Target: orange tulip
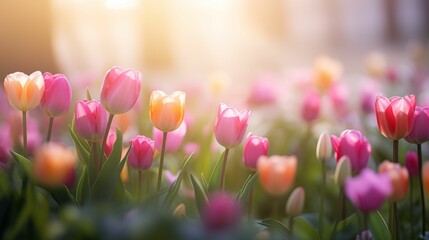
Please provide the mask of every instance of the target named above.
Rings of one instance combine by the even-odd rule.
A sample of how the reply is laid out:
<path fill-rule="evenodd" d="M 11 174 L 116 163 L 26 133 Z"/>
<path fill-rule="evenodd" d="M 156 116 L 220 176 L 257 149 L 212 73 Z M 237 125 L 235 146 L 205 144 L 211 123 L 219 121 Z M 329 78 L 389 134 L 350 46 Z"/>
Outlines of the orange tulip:
<path fill-rule="evenodd" d="M 407 195 L 409 183 L 409 175 L 407 170 L 405 167 L 401 167 L 400 164 L 391 162 L 386 160 L 380 164 L 378 169 L 380 173 L 387 173 L 390 179 L 392 188 L 393 190 L 389 198 L 392 201 L 396 202 L 405 198 Z"/>
<path fill-rule="evenodd" d="M 7 75 L 4 81 L 4 85 L 7 97 L 9 102 L 11 106 L 18 110 L 23 111 L 31 110 L 38 106 L 43 96 L 45 85 L 44 79 L 42 74 L 40 71 L 36 71 L 29 76 L 21 72 L 17 72 Z"/>
<path fill-rule="evenodd" d="M 297 169 L 297 158 L 294 156 L 273 156 L 269 157 L 265 156 L 261 156 L 258 161 L 258 169 L 260 176 L 260 181 L 265 191 L 272 195 L 279 196 L 285 193 L 290 189 L 293 184 L 295 177 Z"/>
<path fill-rule="evenodd" d="M 153 91 L 151 95 L 150 102 L 150 118 L 152 123 L 154 127 L 164 132 L 170 132 L 176 129 L 180 126 L 182 122 L 184 117 L 185 103 L 186 94 L 184 92 L 178 91 L 173 92 L 170 96 L 161 91 Z"/>
<path fill-rule="evenodd" d="M 422 169 L 423 185 L 425 190 L 428 195 L 429 193 L 429 162 L 425 162 L 423 165 Z"/>
<path fill-rule="evenodd" d="M 342 71 L 342 67 L 340 63 L 337 61 L 328 57 L 324 56 L 323 56 L 316 59 L 314 73 L 314 78 L 316 87 L 321 90 L 324 91 L 328 89 L 338 80 L 340 76 Z"/>

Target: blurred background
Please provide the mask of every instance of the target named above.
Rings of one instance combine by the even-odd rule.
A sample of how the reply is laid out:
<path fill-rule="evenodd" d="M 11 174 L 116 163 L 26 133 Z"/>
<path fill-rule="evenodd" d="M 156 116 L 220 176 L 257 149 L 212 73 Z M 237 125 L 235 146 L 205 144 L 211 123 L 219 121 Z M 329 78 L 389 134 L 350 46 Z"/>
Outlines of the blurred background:
<path fill-rule="evenodd" d="M 41 0 L 37 1 L 17 0 L 0 0 L 0 75 L 2 79 L 11 72 L 21 71 L 29 74 L 36 70 L 66 73 L 71 81 L 85 85 L 92 80 L 99 80 L 112 65 L 138 69 L 143 72 L 145 79 L 168 82 L 181 80 L 200 81 L 212 73 L 225 72 L 238 81 L 245 81 L 262 72 L 282 73 L 287 70 L 312 65 L 317 55 L 328 55 L 342 62 L 344 70 L 351 73 L 362 71 L 362 61 L 371 52 L 378 51 L 394 61 L 398 55 L 408 52 L 419 43 L 426 53 L 429 36 L 429 0 L 359 0 L 273 0 L 269 1 L 251 0 L 160 0 L 154 1 L 140 0 Z"/>

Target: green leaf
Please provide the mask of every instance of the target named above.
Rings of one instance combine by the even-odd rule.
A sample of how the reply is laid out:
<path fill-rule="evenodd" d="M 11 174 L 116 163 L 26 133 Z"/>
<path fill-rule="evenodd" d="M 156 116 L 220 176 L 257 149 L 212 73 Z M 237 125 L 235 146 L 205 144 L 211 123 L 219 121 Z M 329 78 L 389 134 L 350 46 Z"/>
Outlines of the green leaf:
<path fill-rule="evenodd" d="M 62 185 L 57 187 L 51 188 L 45 188 L 52 196 L 54 199 L 60 206 L 68 204 L 72 204 L 76 205 L 76 202 L 73 196 L 65 185 Z"/>
<path fill-rule="evenodd" d="M 213 169 L 209 179 L 208 186 L 208 192 L 217 191 L 219 188 L 219 182 L 221 175 L 222 161 L 223 163 L 225 151 L 223 152 L 216 163 Z"/>
<path fill-rule="evenodd" d="M 247 178 L 239 192 L 239 198 L 241 201 L 245 201 L 248 197 L 250 192 L 253 188 L 253 187 L 259 176 L 259 174 L 257 173 L 252 174 L 254 175 L 249 175 L 249 177 Z"/>
<path fill-rule="evenodd" d="M 201 173 L 201 183 L 205 193 L 207 193 L 208 189 L 208 182 L 203 173 Z"/>
<path fill-rule="evenodd" d="M 90 155 L 89 150 L 90 148 L 88 144 L 83 140 L 74 132 L 72 127 L 69 124 L 69 130 L 73 140 L 76 150 L 78 157 L 82 164 L 88 164 Z"/>
<path fill-rule="evenodd" d="M 318 231 L 305 219 L 301 217 L 295 217 L 294 220 L 294 227 L 293 231 L 294 235 L 298 237 L 300 239 L 317 239 L 319 238 L 318 233 Z"/>
<path fill-rule="evenodd" d="M 177 178 L 169 188 L 169 189 L 165 198 L 163 204 L 165 207 L 171 207 L 172 204 L 180 188 L 182 179 L 183 179 L 183 175 L 185 172 L 185 170 L 189 161 L 193 155 L 192 153 L 186 160 L 181 169 L 180 170 L 179 176 Z"/>
<path fill-rule="evenodd" d="M 369 215 L 369 227 L 372 234 L 373 238 L 377 240 L 380 239 L 384 240 L 388 240 L 392 239 L 392 237 L 387 225 L 384 219 L 378 210 L 377 212 L 371 213 Z"/>
<path fill-rule="evenodd" d="M 190 174 L 191 181 L 194 189 L 195 197 L 197 208 L 201 216 L 202 211 L 208 200 L 207 201 L 207 197 L 203 189 L 199 184 L 192 174 Z"/>
<path fill-rule="evenodd" d="M 288 227 L 282 222 L 278 220 L 272 218 L 268 218 L 260 221 L 259 224 L 265 226 L 270 229 L 276 231 L 277 231 L 286 237 L 290 236 L 290 231 Z"/>
<path fill-rule="evenodd" d="M 87 100 L 92 100 L 92 98 L 88 87 L 87 86 L 86 92 Z"/>
<path fill-rule="evenodd" d="M 32 162 L 30 160 L 23 156 L 17 153 L 12 151 L 11 153 L 16 160 L 19 165 L 25 172 L 28 176 L 33 176 Z"/>
<path fill-rule="evenodd" d="M 76 199 L 79 204 L 83 204 L 85 200 L 88 196 L 90 191 L 90 187 L 89 183 L 87 166 L 83 166 L 83 168 L 82 173 L 77 186 L 76 193 Z"/>
<path fill-rule="evenodd" d="M 342 220 L 338 222 L 336 226 L 334 225 L 331 231 L 329 239 L 332 239 L 336 234 L 341 232 L 345 229 L 350 225 L 357 225 L 356 220 L 357 222 L 357 215 L 358 214 L 354 213 L 353 214 Z M 327 236 L 325 235 L 324 235 L 325 237 Z"/>

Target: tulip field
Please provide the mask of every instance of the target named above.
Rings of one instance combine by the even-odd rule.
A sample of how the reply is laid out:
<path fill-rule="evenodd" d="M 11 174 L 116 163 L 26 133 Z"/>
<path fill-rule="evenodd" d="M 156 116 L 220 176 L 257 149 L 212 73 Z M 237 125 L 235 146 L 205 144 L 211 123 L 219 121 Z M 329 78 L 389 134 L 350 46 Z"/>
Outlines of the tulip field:
<path fill-rule="evenodd" d="M 426 143 L 429 139 L 429 70 L 415 63 L 406 74 L 392 74 L 393 69 L 379 69 L 375 65 L 367 71 L 363 70 L 357 81 L 341 70 L 341 63 L 325 56 L 301 75 L 258 76 L 259 80 L 249 84 L 238 94 L 222 94 L 226 87 L 224 79 L 216 79 L 209 85 L 202 83 L 184 83 L 154 84 L 137 69 L 116 66 L 106 70 L 104 78 L 85 89 L 80 88 L 63 74 L 38 71 L 31 73 L 15 72 L 5 76 L 0 95 L 0 239 L 324 239 L 429 239 L 427 196 L 429 192 L 429 147 Z"/>

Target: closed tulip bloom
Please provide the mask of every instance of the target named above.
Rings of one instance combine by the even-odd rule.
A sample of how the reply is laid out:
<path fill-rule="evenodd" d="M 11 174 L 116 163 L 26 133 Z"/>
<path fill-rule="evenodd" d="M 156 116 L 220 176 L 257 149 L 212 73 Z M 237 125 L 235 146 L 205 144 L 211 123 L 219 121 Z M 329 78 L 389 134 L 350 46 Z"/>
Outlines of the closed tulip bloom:
<path fill-rule="evenodd" d="M 347 178 L 345 185 L 345 191 L 346 195 L 350 200 L 353 204 L 356 207 L 363 212 L 367 213 L 379 209 L 385 201 L 392 193 L 392 188 L 388 174 L 376 174 L 373 170 L 366 168 L 357 176 L 352 178 Z"/>
<path fill-rule="evenodd" d="M 416 106 L 414 114 L 414 118 L 413 125 L 412 129 L 408 136 L 405 137 L 405 140 L 411 143 L 417 144 L 421 144 L 427 141 L 429 141 L 429 130 L 428 126 L 429 120 L 429 107 L 424 107 Z"/>
<path fill-rule="evenodd" d="M 245 132 L 246 132 L 251 111 L 247 109 L 240 111 L 234 108 L 229 107 L 225 104 L 221 103 L 218 109 L 218 114 L 216 122 L 214 129 L 215 136 L 218 143 L 224 147 L 228 149 L 240 144 L 244 137 Z"/>
<path fill-rule="evenodd" d="M 226 193 L 220 192 L 209 197 L 208 201 L 206 205 L 203 210 L 202 217 L 203 222 L 208 229 L 216 231 L 231 228 L 238 224 L 240 219 L 241 209 L 241 205 L 239 201 L 235 198 Z"/>
<path fill-rule="evenodd" d="M 107 157 L 110 156 L 111 153 L 113 149 L 113 147 L 116 141 L 117 136 L 116 135 L 116 130 L 114 129 L 110 129 L 108 135 L 108 136 L 106 140 L 106 145 L 104 151 L 104 152 Z"/>
<path fill-rule="evenodd" d="M 426 194 L 429 194 L 429 162 L 425 162 L 423 165 L 422 171 L 423 183 L 424 188 L 426 192 Z"/>
<path fill-rule="evenodd" d="M 294 156 L 261 156 L 258 161 L 258 169 L 260 176 L 260 181 L 262 186 L 266 192 L 274 196 L 279 196 L 284 194 L 292 187 L 295 177 L 297 169 L 297 158 Z"/>
<path fill-rule="evenodd" d="M 337 164 L 335 171 L 334 178 L 335 183 L 342 187 L 343 187 L 347 179 L 348 178 L 352 176 L 352 172 L 351 165 L 349 158 L 347 156 L 343 156 Z"/>
<path fill-rule="evenodd" d="M 177 151 L 180 147 L 183 141 L 187 131 L 187 126 L 185 122 L 183 121 L 179 128 L 168 133 L 168 136 L 166 141 L 165 152 L 170 153 Z M 155 147 L 160 153 L 162 146 L 163 134 L 164 133 L 156 128 L 153 128 L 153 138 L 155 143 Z"/>
<path fill-rule="evenodd" d="M 119 114 L 124 113 L 128 111 L 133 107 L 139 96 L 141 89 L 141 72 L 129 69 L 128 70 L 124 70 L 119 67 L 113 67 L 107 72 L 103 82 L 101 91 L 100 100 L 103 105 L 107 111 L 111 114 Z"/>
<path fill-rule="evenodd" d="M 129 165 L 135 169 L 140 170 L 144 170 L 150 168 L 152 164 L 154 155 L 155 148 L 155 144 L 153 140 L 144 136 L 140 135 L 131 140 L 130 142 L 132 145 L 128 158 L 128 161 Z"/>
<path fill-rule="evenodd" d="M 400 166 L 400 164 L 391 162 L 386 160 L 381 163 L 378 168 L 380 173 L 387 173 L 389 176 L 391 181 L 392 189 L 393 190 L 389 198 L 392 201 L 396 202 L 405 198 L 407 195 L 409 183 L 409 177 L 408 172 L 406 168 Z"/>
<path fill-rule="evenodd" d="M 42 98 L 44 91 L 45 87 L 45 83 L 41 71 L 36 71 L 29 76 L 21 72 L 17 72 L 7 75 L 4 81 L 4 85 L 6 94 L 9 102 L 11 106 L 18 110 L 23 111 L 27 111 L 33 109 L 38 106 Z"/>
<path fill-rule="evenodd" d="M 418 156 L 416 152 L 414 151 L 408 151 L 405 158 L 405 165 L 407 169 L 410 176 L 417 176 L 419 173 L 419 167 Z"/>
<path fill-rule="evenodd" d="M 43 96 L 41 100 L 40 104 L 42 108 L 49 117 L 56 117 L 65 113 L 69 110 L 72 94 L 71 88 L 70 84 L 65 75 L 61 74 L 57 74 L 53 75 L 47 71 L 43 76 L 45 83 L 45 88 Z"/>
<path fill-rule="evenodd" d="M 378 127 L 382 135 L 389 139 L 394 140 L 398 140 L 407 136 L 411 131 L 413 127 L 414 113 L 416 106 L 415 95 L 408 95 L 404 97 L 398 97 L 396 96 L 389 99 L 383 96 L 377 96 L 375 104 L 376 115 Z"/>
<path fill-rule="evenodd" d="M 77 162 L 77 158 L 71 149 L 69 149 L 64 146 L 57 143 L 49 143 L 42 146 L 36 153 L 33 166 L 34 170 L 35 177 L 39 183 L 48 186 L 56 186 L 60 185 L 65 184 L 69 181 L 71 176 L 73 176 Z"/>
<path fill-rule="evenodd" d="M 257 162 L 260 156 L 267 156 L 268 152 L 269 144 L 268 138 L 262 137 L 249 133 L 244 146 L 243 161 L 245 166 L 253 170 L 257 170 Z"/>
<path fill-rule="evenodd" d="M 322 133 L 319 137 L 317 144 L 316 151 L 316 156 L 318 160 L 322 161 L 326 161 L 330 159 L 332 154 L 332 145 L 330 137 L 327 133 Z"/>
<path fill-rule="evenodd" d="M 357 173 L 361 170 L 366 167 L 371 153 L 371 146 L 367 139 L 360 132 L 356 130 L 346 130 L 341 133 L 340 137 L 332 135 L 331 140 L 337 162 L 342 158 L 340 157 L 347 156 L 350 160 L 353 173 Z"/>
<path fill-rule="evenodd" d="M 150 98 L 150 119 L 154 127 L 164 132 L 170 132 L 176 129 L 180 126 L 183 121 L 184 117 L 185 103 L 186 94 L 184 92 L 178 91 L 173 92 L 170 96 L 161 91 L 153 91 Z"/>
<path fill-rule="evenodd" d="M 318 119 L 320 111 L 321 102 L 321 98 L 319 93 L 313 90 L 309 90 L 305 95 L 301 107 L 301 115 L 304 120 L 308 122 L 312 122 Z"/>
<path fill-rule="evenodd" d="M 107 125 L 108 113 L 97 100 L 83 100 L 77 102 L 75 109 L 75 120 L 76 130 L 79 135 L 80 136 L 89 141 L 93 142 L 97 141 L 103 137 L 105 129 Z"/>
<path fill-rule="evenodd" d="M 303 212 L 305 200 L 305 193 L 304 188 L 300 187 L 297 187 L 291 194 L 287 202 L 286 207 L 286 214 L 289 216 L 294 217 L 299 215 Z"/>

